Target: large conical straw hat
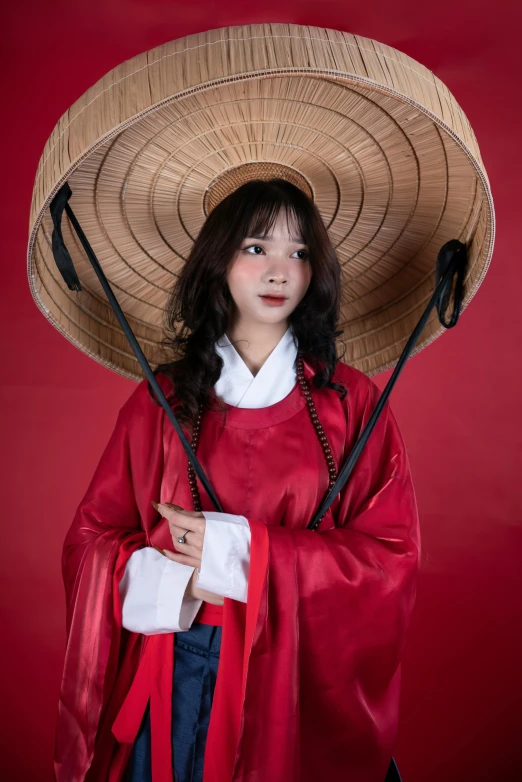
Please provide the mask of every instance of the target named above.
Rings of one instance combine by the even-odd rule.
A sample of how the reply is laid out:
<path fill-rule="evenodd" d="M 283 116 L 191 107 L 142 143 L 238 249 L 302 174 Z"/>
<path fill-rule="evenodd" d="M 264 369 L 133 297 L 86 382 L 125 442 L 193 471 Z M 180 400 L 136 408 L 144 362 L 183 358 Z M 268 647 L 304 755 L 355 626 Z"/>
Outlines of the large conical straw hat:
<path fill-rule="evenodd" d="M 291 180 L 311 196 L 318 207 L 342 267 L 341 341 L 346 349 L 344 360 L 371 376 L 394 365 L 434 291 L 437 253 L 444 243 L 455 238 L 467 245 L 468 264 L 462 310 L 470 303 L 488 268 L 494 243 L 494 210 L 488 179 L 471 125 L 450 91 L 431 71 L 396 49 L 373 40 L 335 30 L 289 24 L 256 24 L 216 29 L 172 41 L 121 64 L 96 83 L 62 116 L 48 139 L 38 167 L 31 208 L 28 273 L 33 299 L 52 324 L 82 351 L 118 373 L 139 381 L 143 372 L 67 219 L 63 221 L 64 238 L 84 290 L 69 291 L 52 257 L 49 203 L 66 180 L 74 193 L 70 203 L 150 364 L 159 363 L 158 345 L 164 337 L 166 297 L 209 211 L 227 194 L 248 179 L 278 176 Z M 433 309 L 413 354 L 427 346 L 445 331 Z"/>

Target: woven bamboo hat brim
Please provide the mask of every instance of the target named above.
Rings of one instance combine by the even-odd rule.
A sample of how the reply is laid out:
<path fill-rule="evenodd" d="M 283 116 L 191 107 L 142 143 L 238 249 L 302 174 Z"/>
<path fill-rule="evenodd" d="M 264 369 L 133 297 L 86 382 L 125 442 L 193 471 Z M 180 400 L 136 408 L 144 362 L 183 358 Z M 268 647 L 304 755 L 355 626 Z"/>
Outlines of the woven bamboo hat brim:
<path fill-rule="evenodd" d="M 74 194 L 70 203 L 150 364 L 159 363 L 158 345 L 164 336 L 166 297 L 209 211 L 229 192 L 250 178 L 281 176 L 303 188 L 316 202 L 342 267 L 342 341 L 346 348 L 344 360 L 371 376 L 394 365 L 434 291 L 436 257 L 443 243 L 456 238 L 468 246 L 468 265 L 462 309 L 466 307 L 482 282 L 491 258 L 494 240 L 494 208 L 488 180 L 471 125 L 450 91 L 431 71 L 401 52 L 373 40 L 335 30 L 287 24 L 257 24 L 217 29 L 172 41 L 121 64 L 88 90 L 60 119 L 47 142 L 38 167 L 31 208 L 28 273 L 33 299 L 52 324 L 82 351 L 122 375 L 139 381 L 143 372 L 67 219 L 62 231 L 84 291 L 70 291 L 60 275 L 51 250 L 50 200 L 67 179 Z M 445 331 L 433 310 L 413 354 L 429 344 Z"/>

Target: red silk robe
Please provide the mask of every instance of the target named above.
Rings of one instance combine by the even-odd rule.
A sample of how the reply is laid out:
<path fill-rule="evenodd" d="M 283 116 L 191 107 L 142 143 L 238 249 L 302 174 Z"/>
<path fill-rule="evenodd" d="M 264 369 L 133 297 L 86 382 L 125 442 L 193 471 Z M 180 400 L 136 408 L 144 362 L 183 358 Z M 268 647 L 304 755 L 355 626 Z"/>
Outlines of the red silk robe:
<path fill-rule="evenodd" d="M 406 449 L 388 402 L 346 485 L 315 532 L 306 529 L 328 487 L 328 471 L 299 385 L 284 400 L 264 409 L 228 408 L 226 423 L 221 412 L 205 413 L 197 454 L 226 512 L 247 516 L 252 534 L 248 603 L 224 599 L 221 653 L 205 753 L 204 782 L 383 782 L 394 749 L 397 731 L 402 654 L 415 600 L 420 554 L 418 515 Z M 172 782 L 170 731 L 173 664 L 173 633 L 143 637 L 122 628 L 118 584 L 132 551 L 147 544 L 175 550 L 166 523 L 151 506 L 152 500 L 193 508 L 187 474 L 187 460 L 176 433 L 161 407 L 152 402 L 144 379 L 121 408 L 116 425 L 66 537 L 63 554 L 63 570 L 67 599 L 67 644 L 56 737 L 55 768 L 57 782 L 117 782 L 121 780 L 145 706 L 150 697 L 154 781 Z M 350 453 L 381 394 L 369 377 L 341 362 L 333 378 L 348 387 L 344 402 L 333 389 L 311 391 L 338 468 Z M 157 375 L 167 397 L 173 391 L 168 377 Z M 214 508 L 200 484 L 203 510 Z M 312 378 L 312 367 L 305 361 L 305 377 Z"/>

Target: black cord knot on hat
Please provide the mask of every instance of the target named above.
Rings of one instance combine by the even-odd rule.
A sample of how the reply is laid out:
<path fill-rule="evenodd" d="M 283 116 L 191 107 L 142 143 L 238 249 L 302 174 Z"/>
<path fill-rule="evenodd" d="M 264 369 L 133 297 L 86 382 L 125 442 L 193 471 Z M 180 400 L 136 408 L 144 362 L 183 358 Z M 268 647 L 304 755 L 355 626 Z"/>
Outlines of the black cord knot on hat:
<path fill-rule="evenodd" d="M 446 328 L 452 328 L 457 324 L 461 308 L 464 291 L 464 279 L 466 274 L 468 261 L 466 245 L 456 239 L 452 239 L 444 244 L 439 251 L 436 264 L 436 272 L 435 289 L 439 284 L 452 264 L 455 264 L 453 269 L 443 284 L 436 303 L 437 310 L 440 323 Z M 449 306 L 453 285 L 453 280 L 456 274 L 453 309 L 449 322 L 445 320 L 445 314 Z"/>
<path fill-rule="evenodd" d="M 73 263 L 72 259 L 63 239 L 61 223 L 64 209 L 68 209 L 68 202 L 72 194 L 69 184 L 65 182 L 51 202 L 50 207 L 50 212 L 54 227 L 52 235 L 52 249 L 55 260 L 59 270 L 65 282 L 70 290 L 77 291 L 83 291 Z"/>

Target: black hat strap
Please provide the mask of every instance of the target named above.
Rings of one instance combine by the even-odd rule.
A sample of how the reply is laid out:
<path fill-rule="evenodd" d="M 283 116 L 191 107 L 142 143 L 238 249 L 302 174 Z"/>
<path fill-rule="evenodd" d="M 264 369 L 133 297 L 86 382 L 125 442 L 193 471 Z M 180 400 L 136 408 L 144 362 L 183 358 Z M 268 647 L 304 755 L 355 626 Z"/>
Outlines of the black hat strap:
<path fill-rule="evenodd" d="M 436 268 L 436 288 L 424 312 L 404 348 L 391 376 L 376 405 L 369 420 L 346 461 L 340 470 L 336 480 L 325 496 L 314 518 L 307 528 L 316 529 L 317 525 L 347 481 L 370 435 L 373 430 L 389 396 L 434 307 L 436 306 L 440 322 L 446 328 L 452 328 L 457 324 L 461 306 L 463 291 L 463 285 L 467 264 L 467 255 L 466 246 L 458 240 L 449 240 L 439 251 Z M 449 322 L 445 322 L 445 313 L 451 296 L 452 282 L 455 275 L 454 306 Z"/>
<path fill-rule="evenodd" d="M 52 238 L 52 249 L 56 262 L 65 282 L 71 290 L 82 291 L 69 251 L 64 242 L 61 230 L 61 222 L 64 209 L 99 280 L 122 329 L 147 379 L 151 385 L 158 400 L 175 429 L 183 447 L 199 478 L 217 510 L 222 513 L 221 505 L 188 440 L 164 394 L 113 292 L 96 256 L 68 202 L 72 194 L 70 187 L 66 181 L 51 202 L 50 209 L 54 227 Z"/>

